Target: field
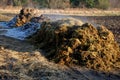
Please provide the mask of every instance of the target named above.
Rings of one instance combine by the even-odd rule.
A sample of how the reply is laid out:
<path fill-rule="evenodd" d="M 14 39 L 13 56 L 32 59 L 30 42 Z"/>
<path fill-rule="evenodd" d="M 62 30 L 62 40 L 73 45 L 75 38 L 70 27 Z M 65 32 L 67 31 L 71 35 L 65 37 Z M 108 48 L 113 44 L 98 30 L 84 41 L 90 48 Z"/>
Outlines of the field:
<path fill-rule="evenodd" d="M 108 72 L 98 71 L 86 68 L 87 67 L 82 67 L 73 65 L 69 66 L 56 64 L 46 59 L 43 54 L 46 53 L 42 50 L 36 49 L 33 45 L 26 41 L 23 41 L 16 39 L 0 35 L 0 80 L 119 80 L 120 78 L 120 63 L 116 64 L 115 63 L 116 67 L 112 69 Z M 48 16 L 48 15 L 53 17 L 55 16 L 55 20 L 58 17 L 62 18 L 67 17 L 71 17 L 79 19 L 83 21 L 84 22 L 88 22 L 96 26 L 103 25 L 107 27 L 108 29 L 112 31 L 115 36 L 115 40 L 120 44 L 120 18 L 119 14 L 120 15 L 119 11 L 109 11 L 111 12 L 104 11 L 104 13 L 101 11 L 96 12 L 94 11 L 81 11 L 81 13 L 76 11 L 76 14 L 74 11 L 70 14 L 69 15 L 69 11 L 63 12 L 62 11 L 53 11 L 53 14 L 48 14 L 51 12 L 46 10 L 44 11 L 39 12 L 40 14 L 45 13 L 47 13 L 44 15 Z M 0 21 L 9 21 L 14 16 L 18 13 L 17 11 L 13 13 L 12 14 L 11 10 L 2 10 L 1 13 L 2 17 L 0 17 L 1 18 Z M 52 15 L 56 13 L 54 12 L 57 12 L 59 15 Z M 59 12 L 60 12 L 64 15 L 59 14 Z M 94 14 L 91 13 L 94 12 Z"/>

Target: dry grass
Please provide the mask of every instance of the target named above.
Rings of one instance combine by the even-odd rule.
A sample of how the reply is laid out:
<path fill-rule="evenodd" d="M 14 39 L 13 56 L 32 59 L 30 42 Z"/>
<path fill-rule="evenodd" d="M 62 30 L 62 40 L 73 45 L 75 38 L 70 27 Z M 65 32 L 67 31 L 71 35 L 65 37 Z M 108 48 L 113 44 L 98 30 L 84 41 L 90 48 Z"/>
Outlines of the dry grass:
<path fill-rule="evenodd" d="M 0 14 L 0 21 L 8 21 L 12 19 L 13 18 L 5 15 Z"/>
<path fill-rule="evenodd" d="M 0 77 L 1 77 L 5 80 L 12 78 L 13 79 L 27 80 L 40 79 L 44 78 L 47 79 L 47 78 L 49 79 L 53 77 L 57 77 L 56 78 L 58 77 L 53 75 L 53 74 L 57 73 L 62 75 L 63 76 L 65 75 L 61 74 L 62 73 L 55 64 L 50 63 L 38 52 L 37 51 L 29 53 L 27 52 L 21 53 L 23 52 L 18 52 L 6 49 L 3 49 L 3 47 L 1 47 L 0 54 L 0 59 L 1 57 L 0 64 L 1 64 L 0 67 Z"/>
<path fill-rule="evenodd" d="M 38 10 L 39 13 L 44 14 L 44 13 L 47 14 L 59 14 L 68 15 L 72 15 L 85 16 L 99 16 L 97 15 L 102 16 L 107 16 L 116 15 L 116 16 L 120 15 L 120 11 L 110 10 L 105 10 L 107 11 L 103 10 L 98 10 L 94 9 L 96 10 L 92 9 L 88 10 L 90 9 L 85 10 L 87 9 L 81 9 L 83 10 L 79 9 L 78 10 L 74 9 L 70 10 L 72 9 L 58 10 L 50 9 L 52 10 L 47 9 L 49 10 Z"/>
<path fill-rule="evenodd" d="M 72 15 L 87 16 L 109 16 L 113 15 L 118 16 L 120 15 L 120 9 L 105 10 L 93 9 L 36 9 L 36 11 L 37 15 L 44 14 L 57 14 L 68 15 Z M 7 8 L 5 9 L 0 9 L 0 13 L 5 13 L 18 14 L 20 9 L 22 8 Z"/>

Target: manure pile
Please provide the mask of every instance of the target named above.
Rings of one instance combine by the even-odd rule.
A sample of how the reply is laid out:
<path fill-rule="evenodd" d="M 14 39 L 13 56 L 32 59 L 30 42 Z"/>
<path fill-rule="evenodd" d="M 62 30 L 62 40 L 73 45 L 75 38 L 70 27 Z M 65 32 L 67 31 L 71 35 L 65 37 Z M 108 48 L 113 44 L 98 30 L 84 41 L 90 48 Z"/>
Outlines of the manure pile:
<path fill-rule="evenodd" d="M 33 9 L 28 8 L 24 8 L 22 9 L 21 9 L 19 14 L 14 17 L 11 21 L 9 21 L 8 25 L 13 27 L 17 27 L 22 26 L 27 23 L 31 21 L 30 20 L 35 16 L 35 10 Z"/>
<path fill-rule="evenodd" d="M 44 21 L 49 21 L 49 18 L 46 17 L 42 15 L 41 16 L 37 16 L 36 13 L 35 9 L 29 8 L 23 8 L 19 11 L 21 12 L 13 18 L 13 19 L 8 22 L 8 26 L 13 27 L 19 27 L 23 26 L 28 23 L 30 22 L 37 23 L 42 23 Z"/>
<path fill-rule="evenodd" d="M 114 63 L 119 62 L 120 58 L 120 50 L 118 45 L 114 39 L 114 37 L 113 33 L 103 26 L 98 27 L 94 27 L 92 24 L 86 23 L 84 24 L 80 21 L 75 19 L 71 19 L 67 18 L 69 19 L 65 19 L 54 21 L 48 22 L 44 22 L 41 24 L 41 28 L 39 29 L 37 33 L 31 36 L 30 39 L 37 47 L 46 51 L 46 53 L 45 55 L 48 59 L 53 61 L 57 63 L 69 65 L 72 64 L 83 66 L 97 70 L 102 70 L 107 71 L 111 69 L 114 65 Z"/>
<path fill-rule="evenodd" d="M 14 17 L 10 22 L 9 20 L 8 26 L 16 27 L 20 27 L 24 25 L 25 24 L 29 23 L 30 22 L 39 23 L 40 22 L 50 20 L 48 18 L 43 16 L 44 15 L 38 16 L 36 18 L 36 13 L 34 9 L 30 8 L 25 8 L 21 9 L 19 14 Z"/>
<path fill-rule="evenodd" d="M 26 23 L 30 21 L 31 19 L 35 14 L 34 13 L 34 9 L 24 8 L 20 11 L 20 13 L 17 17 L 16 26 L 21 26 Z"/>

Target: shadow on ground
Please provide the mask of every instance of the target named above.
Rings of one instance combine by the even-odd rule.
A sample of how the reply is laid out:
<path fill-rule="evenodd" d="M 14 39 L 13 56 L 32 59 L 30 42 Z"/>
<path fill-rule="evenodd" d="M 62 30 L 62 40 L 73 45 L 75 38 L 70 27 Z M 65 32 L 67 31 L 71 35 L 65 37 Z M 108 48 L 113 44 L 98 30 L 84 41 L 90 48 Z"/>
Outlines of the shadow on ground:
<path fill-rule="evenodd" d="M 0 36 L 0 46 L 5 47 L 3 48 L 8 49 L 20 52 L 29 52 L 34 50 L 34 46 L 27 42 L 28 41 L 23 41 L 16 39 L 4 36 Z"/>

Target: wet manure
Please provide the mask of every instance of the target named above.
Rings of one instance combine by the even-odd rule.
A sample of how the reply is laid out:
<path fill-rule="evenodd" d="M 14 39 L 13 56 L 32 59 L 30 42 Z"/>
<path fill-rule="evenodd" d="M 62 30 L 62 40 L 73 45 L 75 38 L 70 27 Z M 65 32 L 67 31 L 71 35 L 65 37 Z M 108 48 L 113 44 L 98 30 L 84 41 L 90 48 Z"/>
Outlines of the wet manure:
<path fill-rule="evenodd" d="M 48 22 L 43 22 L 41 25 L 41 27 L 37 33 L 33 35 L 30 39 L 32 43 L 33 43 L 38 47 L 36 48 L 44 49 L 46 52 L 45 56 L 50 60 L 51 60 L 57 63 L 69 65 L 72 64 L 83 66 L 85 66 L 92 69 L 106 71 L 111 70 L 111 69 L 118 60 L 120 57 L 120 50 L 118 45 L 114 39 L 114 36 L 112 32 L 110 31 L 105 27 L 104 26 L 96 27 L 91 24 L 87 23 L 83 24 L 80 20 L 72 19 L 63 19 L 61 20 L 54 21 Z"/>

